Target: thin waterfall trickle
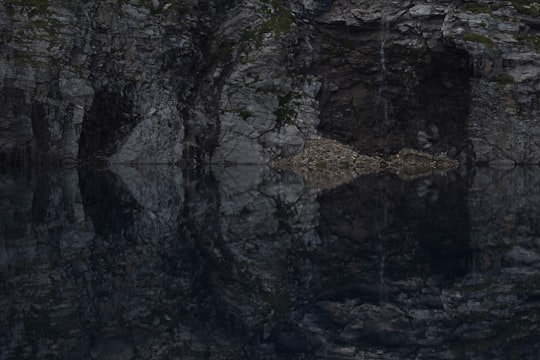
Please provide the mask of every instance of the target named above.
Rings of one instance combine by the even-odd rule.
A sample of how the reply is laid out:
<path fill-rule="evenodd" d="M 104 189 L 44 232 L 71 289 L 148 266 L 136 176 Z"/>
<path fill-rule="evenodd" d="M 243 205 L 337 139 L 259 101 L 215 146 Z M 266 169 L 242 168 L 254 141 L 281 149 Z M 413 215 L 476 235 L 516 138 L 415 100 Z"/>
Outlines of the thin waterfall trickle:
<path fill-rule="evenodd" d="M 380 294 L 380 303 L 385 305 L 388 301 L 388 288 L 384 279 L 385 273 L 386 247 L 386 240 L 381 231 L 388 226 L 388 210 L 386 206 L 384 208 L 384 213 L 383 226 L 378 228 L 377 234 L 379 242 L 380 249 L 379 254 L 379 267 L 378 271 L 380 287 L 381 287 Z"/>
<path fill-rule="evenodd" d="M 381 14 L 380 29 L 380 35 L 379 58 L 379 76 L 380 74 L 379 83 L 379 87 L 378 94 L 381 95 L 384 86 L 386 82 L 387 73 L 385 47 L 386 47 L 386 43 L 389 37 L 389 22 L 388 17 L 386 13 L 386 9 L 384 9 Z"/>
<path fill-rule="evenodd" d="M 388 106 L 386 98 L 383 95 L 384 86 L 386 85 L 387 76 L 386 51 L 386 42 L 388 41 L 390 33 L 390 23 L 388 13 L 388 6 L 386 1 L 382 11 L 381 9 L 380 32 L 379 59 L 379 86 L 377 96 L 377 108 L 379 113 L 378 116 L 382 123 L 378 125 L 386 124 L 388 117 Z"/>

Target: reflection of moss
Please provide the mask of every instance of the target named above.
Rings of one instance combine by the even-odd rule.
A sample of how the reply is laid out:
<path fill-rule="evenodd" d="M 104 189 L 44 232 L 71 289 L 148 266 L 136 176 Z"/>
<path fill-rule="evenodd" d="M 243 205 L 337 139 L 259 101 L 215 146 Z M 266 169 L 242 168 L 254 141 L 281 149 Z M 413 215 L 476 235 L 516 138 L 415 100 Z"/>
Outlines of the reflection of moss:
<path fill-rule="evenodd" d="M 8 16 L 13 17 L 15 14 L 15 10 L 13 6 L 7 5 L 6 6 Z"/>
<path fill-rule="evenodd" d="M 254 211 L 250 210 L 247 206 L 243 207 L 239 214 L 244 217 L 249 215 Z"/>
<path fill-rule="evenodd" d="M 339 168 L 344 169 L 348 169 L 352 167 L 352 164 L 348 162 L 344 161 L 340 161 L 338 164 Z"/>
<path fill-rule="evenodd" d="M 279 229 L 283 230 L 291 235 L 293 233 L 293 229 L 290 224 L 295 214 L 293 207 L 282 202 L 278 202 L 276 205 L 276 217 L 278 220 L 279 225 Z"/>
<path fill-rule="evenodd" d="M 464 40 L 474 42 L 481 43 L 485 45 L 490 48 L 496 47 L 494 41 L 487 37 L 483 35 L 474 33 L 468 33 L 463 36 Z"/>
<path fill-rule="evenodd" d="M 512 75 L 504 73 L 503 73 L 492 78 L 491 80 L 500 84 L 513 84 L 516 82 Z"/>
<path fill-rule="evenodd" d="M 540 3 L 536 1 L 524 0 L 511 0 L 511 2 L 514 7 L 518 12 L 529 15 L 534 16 L 540 16 Z"/>
<path fill-rule="evenodd" d="M 245 120 L 246 120 L 253 115 L 252 114 L 250 111 L 244 109 L 244 110 L 239 111 L 239 115 Z"/>
<path fill-rule="evenodd" d="M 540 275 L 534 275 L 527 278 L 526 282 L 519 284 L 520 291 L 521 290 L 526 291 L 529 289 L 539 289 L 540 287 Z"/>
<path fill-rule="evenodd" d="M 13 33 L 10 31 L 0 31 L 0 45 L 8 43 L 12 40 L 13 37 Z"/>
<path fill-rule="evenodd" d="M 13 52 L 15 63 L 18 65 L 29 65 L 37 67 L 35 66 L 45 65 L 45 64 L 35 59 L 34 58 L 31 54 L 26 53 L 26 52 L 15 49 Z"/>
<path fill-rule="evenodd" d="M 455 342 L 451 344 L 450 349 L 456 360 L 462 360 L 467 359 L 466 351 L 464 343 L 462 341 L 456 340 Z"/>
<path fill-rule="evenodd" d="M 467 350 L 477 353 L 484 353 L 495 346 L 499 346 L 501 344 L 508 344 L 508 339 L 511 338 L 517 334 L 530 333 L 532 325 L 538 322 L 539 316 L 536 308 L 534 308 L 517 313 L 511 318 L 498 324 L 492 328 L 491 335 L 480 339 L 471 339 L 463 338 L 463 343 L 464 351 L 467 352 Z M 471 314 L 462 314 L 462 318 L 465 323 L 471 323 L 478 322 L 480 316 L 480 321 L 485 321 L 493 324 L 493 316 L 488 313 L 487 315 L 479 315 L 470 317 Z"/>
<path fill-rule="evenodd" d="M 483 291 L 487 289 L 491 286 L 491 282 L 488 281 L 488 282 L 479 283 L 475 284 L 470 284 L 463 286 L 461 290 L 462 290 L 467 293 L 471 293 L 476 292 Z"/>
<path fill-rule="evenodd" d="M 51 330 L 50 323 L 51 323 L 51 319 L 46 315 L 40 318 L 29 318 L 24 321 L 25 329 L 27 331 L 31 333 L 34 332 L 42 332 L 46 331 Z"/>
<path fill-rule="evenodd" d="M 275 292 L 270 292 L 266 293 L 266 297 L 265 301 L 267 303 L 277 316 L 282 316 L 286 314 L 290 310 L 294 304 L 293 300 L 288 293 L 282 292 L 277 291 Z"/>

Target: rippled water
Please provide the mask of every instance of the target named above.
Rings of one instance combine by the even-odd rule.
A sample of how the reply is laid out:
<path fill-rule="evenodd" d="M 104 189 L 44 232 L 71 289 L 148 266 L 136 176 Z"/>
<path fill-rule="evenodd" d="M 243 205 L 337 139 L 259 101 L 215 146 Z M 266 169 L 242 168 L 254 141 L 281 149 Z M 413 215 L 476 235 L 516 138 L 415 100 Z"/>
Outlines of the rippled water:
<path fill-rule="evenodd" d="M 332 190 L 319 191 L 309 188 L 296 174 L 279 174 L 265 167 L 237 167 L 188 171 L 173 167 L 116 167 L 106 170 L 69 169 L 45 172 L 4 172 L 0 178 L 0 354 L 2 359 L 305 359 L 538 359 L 540 351 L 540 169 L 535 167 L 506 170 L 479 168 L 469 173 L 404 181 L 394 175 L 366 176 Z"/>

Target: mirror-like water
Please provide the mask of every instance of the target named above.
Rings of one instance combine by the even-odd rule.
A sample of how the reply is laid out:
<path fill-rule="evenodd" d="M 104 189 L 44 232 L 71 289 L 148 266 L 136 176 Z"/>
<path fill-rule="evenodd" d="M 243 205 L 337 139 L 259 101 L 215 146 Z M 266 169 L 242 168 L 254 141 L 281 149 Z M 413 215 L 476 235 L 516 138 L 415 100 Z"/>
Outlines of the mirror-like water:
<path fill-rule="evenodd" d="M 0 351 L 2 359 L 408 359 L 537 359 L 540 351 L 540 169 L 522 167 L 507 171 L 479 168 L 466 177 L 458 174 L 404 181 L 393 175 L 365 176 L 338 188 L 321 192 L 306 187 L 300 177 L 260 167 L 237 166 L 190 173 L 174 167 L 117 167 L 106 170 L 66 170 L 27 174 L 6 173 L 0 176 Z"/>

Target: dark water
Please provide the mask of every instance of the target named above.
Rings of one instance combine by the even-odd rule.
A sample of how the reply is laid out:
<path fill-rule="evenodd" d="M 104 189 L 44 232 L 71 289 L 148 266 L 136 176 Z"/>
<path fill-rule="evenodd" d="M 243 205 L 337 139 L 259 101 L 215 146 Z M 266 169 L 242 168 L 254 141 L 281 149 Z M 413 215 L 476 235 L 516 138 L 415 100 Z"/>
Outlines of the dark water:
<path fill-rule="evenodd" d="M 540 343 L 540 169 L 522 167 L 507 171 L 481 168 L 468 175 L 455 174 L 405 181 L 394 175 L 367 176 L 335 189 L 319 192 L 307 187 L 297 175 L 275 173 L 264 167 L 235 167 L 194 172 L 170 167 L 116 167 L 104 171 L 76 169 L 34 173 L 3 173 L 0 178 L 0 353 L 2 359 L 492 359 L 539 359 Z"/>

